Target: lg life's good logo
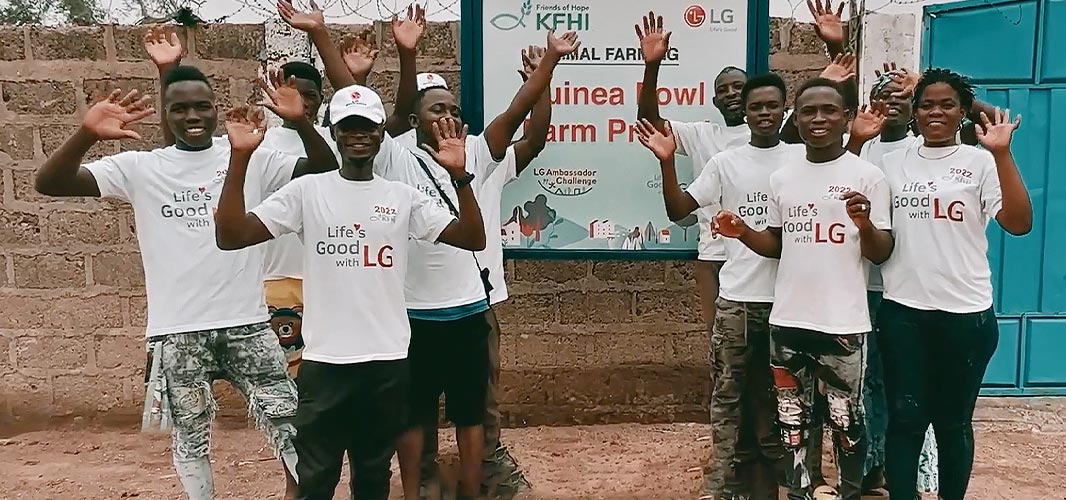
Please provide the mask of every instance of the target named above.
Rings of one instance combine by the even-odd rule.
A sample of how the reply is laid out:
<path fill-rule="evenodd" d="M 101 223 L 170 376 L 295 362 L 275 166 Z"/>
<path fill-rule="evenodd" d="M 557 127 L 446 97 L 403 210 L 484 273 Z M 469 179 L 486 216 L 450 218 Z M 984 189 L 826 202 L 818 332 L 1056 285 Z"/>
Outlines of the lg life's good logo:
<path fill-rule="evenodd" d="M 496 29 L 504 31 L 533 27 L 536 31 L 586 31 L 590 29 L 590 6 L 573 2 L 550 2 L 533 4 L 531 0 L 525 0 L 516 11 L 503 12 L 491 18 L 489 22 Z"/>
<path fill-rule="evenodd" d="M 552 195 L 570 197 L 579 196 L 590 193 L 597 183 L 597 170 L 588 168 L 582 169 L 570 169 L 551 167 L 538 167 L 533 170 L 533 174 L 541 188 Z"/>
<path fill-rule="evenodd" d="M 326 238 L 315 243 L 315 250 L 318 255 L 336 257 L 336 267 L 343 268 L 390 268 L 394 265 L 392 253 L 393 249 L 392 245 L 385 245 L 375 248 L 363 243 L 367 235 L 367 231 L 360 222 L 349 225 L 339 225 L 328 227 Z"/>
<path fill-rule="evenodd" d="M 692 5 L 687 8 L 684 14 L 685 21 L 690 27 L 695 28 L 702 26 L 706 19 L 706 11 L 701 5 Z"/>
<path fill-rule="evenodd" d="M 893 195 L 893 210 L 897 213 L 896 217 L 904 217 L 917 220 L 943 220 L 951 222 L 964 222 L 964 216 L 965 202 L 937 195 L 940 190 L 935 181 L 923 182 L 911 182 L 903 185 L 899 193 Z"/>
<path fill-rule="evenodd" d="M 744 200 L 737 208 L 737 214 L 750 226 L 757 229 L 765 227 L 768 223 L 767 218 L 769 210 L 768 205 L 770 197 L 769 194 L 761 191 L 754 191 L 745 194 Z"/>
<path fill-rule="evenodd" d="M 683 12 L 683 18 L 686 24 L 691 28 L 700 28 L 707 24 L 711 32 L 734 32 L 738 30 L 736 26 L 734 13 L 733 9 L 726 8 L 722 9 L 705 9 L 702 5 L 696 4 L 692 4 Z"/>
<path fill-rule="evenodd" d="M 200 186 L 194 189 L 187 189 L 172 193 L 173 203 L 166 203 L 161 206 L 161 216 L 165 219 L 171 219 L 180 221 L 186 224 L 190 229 L 211 227 L 216 207 L 209 206 L 209 202 L 213 201 L 214 197 L 213 193 L 205 186 Z"/>
<path fill-rule="evenodd" d="M 802 205 L 788 207 L 785 213 L 785 219 L 782 225 L 783 234 L 788 238 L 792 238 L 795 243 L 804 244 L 844 244 L 847 234 L 847 226 L 841 222 L 826 222 L 813 220 L 819 215 L 820 210 L 816 204 L 812 202 Z M 837 202 L 843 205 L 843 201 Z"/>

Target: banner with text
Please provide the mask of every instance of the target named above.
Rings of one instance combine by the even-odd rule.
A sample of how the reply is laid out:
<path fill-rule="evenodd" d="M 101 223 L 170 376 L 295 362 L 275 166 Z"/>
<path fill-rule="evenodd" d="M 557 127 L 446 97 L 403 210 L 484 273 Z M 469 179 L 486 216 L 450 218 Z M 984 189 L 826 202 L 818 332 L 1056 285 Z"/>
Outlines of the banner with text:
<path fill-rule="evenodd" d="M 521 68 L 521 50 L 532 44 L 544 46 L 548 30 L 578 32 L 582 46 L 556 69 L 550 91 L 553 115 L 545 151 L 503 193 L 501 219 L 504 248 L 551 250 L 695 250 L 698 231 L 694 215 L 675 224 L 666 215 L 661 193 L 662 180 L 657 161 L 637 140 L 634 125 L 643 72 L 643 58 L 633 25 L 640 25 L 651 4 L 671 35 L 671 48 L 662 64 L 657 90 L 662 117 L 679 121 L 723 121 L 719 112 L 712 106 L 714 77 L 726 66 L 746 67 L 747 55 L 747 0 L 692 1 L 582 0 L 572 1 L 496 0 L 483 3 L 484 98 L 485 124 L 506 108 L 522 83 L 515 70 Z M 692 180 L 692 167 L 688 158 L 678 157 L 678 180 L 685 185 Z"/>

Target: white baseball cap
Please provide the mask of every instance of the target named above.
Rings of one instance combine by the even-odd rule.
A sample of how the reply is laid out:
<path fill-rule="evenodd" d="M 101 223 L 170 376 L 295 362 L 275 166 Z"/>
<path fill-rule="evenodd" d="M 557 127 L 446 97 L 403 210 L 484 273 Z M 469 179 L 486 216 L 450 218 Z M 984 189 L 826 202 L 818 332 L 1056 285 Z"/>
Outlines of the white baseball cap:
<path fill-rule="evenodd" d="M 421 91 L 432 88 L 438 88 L 449 89 L 446 80 L 438 74 L 432 73 L 421 73 L 416 76 L 417 82 L 417 87 L 418 91 Z"/>
<path fill-rule="evenodd" d="M 335 92 L 330 102 L 329 108 L 330 122 L 336 124 L 346 118 L 354 116 L 365 118 L 379 125 L 385 123 L 386 119 L 385 110 L 380 96 L 370 88 L 358 85 L 351 85 Z"/>

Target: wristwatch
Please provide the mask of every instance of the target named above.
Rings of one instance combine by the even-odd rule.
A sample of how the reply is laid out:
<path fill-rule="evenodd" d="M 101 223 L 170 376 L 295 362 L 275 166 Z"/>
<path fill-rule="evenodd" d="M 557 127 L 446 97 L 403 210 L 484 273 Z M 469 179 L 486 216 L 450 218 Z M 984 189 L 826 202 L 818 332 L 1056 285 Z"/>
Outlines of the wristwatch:
<path fill-rule="evenodd" d="M 452 179 L 453 186 L 458 190 L 470 184 L 474 180 L 475 176 L 474 173 L 466 172 L 465 176 L 460 179 Z"/>

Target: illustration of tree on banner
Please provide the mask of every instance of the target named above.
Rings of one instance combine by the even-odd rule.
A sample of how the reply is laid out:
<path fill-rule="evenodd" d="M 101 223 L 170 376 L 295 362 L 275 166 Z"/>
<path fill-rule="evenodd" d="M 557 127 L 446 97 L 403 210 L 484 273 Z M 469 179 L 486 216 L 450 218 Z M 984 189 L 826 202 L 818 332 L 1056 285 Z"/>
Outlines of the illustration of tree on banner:
<path fill-rule="evenodd" d="M 527 237 L 533 237 L 533 241 L 529 242 L 529 246 L 541 240 L 541 232 L 545 229 L 552 223 L 556 221 L 556 211 L 547 205 L 547 199 L 545 195 L 541 194 L 536 196 L 533 201 L 527 201 L 524 205 L 525 214 L 522 215 L 520 221 L 520 228 L 523 235 Z M 550 239 L 554 235 L 549 235 Z"/>
<path fill-rule="evenodd" d="M 654 227 L 651 221 L 649 221 L 645 229 L 644 238 L 645 242 L 650 243 L 657 242 L 657 235 Z"/>

